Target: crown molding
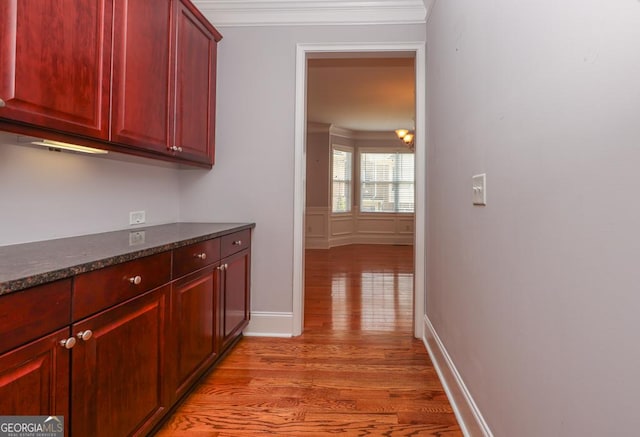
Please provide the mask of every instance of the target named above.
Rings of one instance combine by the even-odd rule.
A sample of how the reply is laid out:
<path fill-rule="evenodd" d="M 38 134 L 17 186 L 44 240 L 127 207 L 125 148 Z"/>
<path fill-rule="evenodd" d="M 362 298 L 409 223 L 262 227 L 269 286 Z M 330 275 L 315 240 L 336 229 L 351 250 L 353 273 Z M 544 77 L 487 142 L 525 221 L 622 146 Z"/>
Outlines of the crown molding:
<path fill-rule="evenodd" d="M 192 0 L 198 8 L 216 27 L 233 26 L 267 26 L 290 25 L 331 25 L 376 24 L 426 24 L 427 10 L 432 4 L 433 0 Z"/>

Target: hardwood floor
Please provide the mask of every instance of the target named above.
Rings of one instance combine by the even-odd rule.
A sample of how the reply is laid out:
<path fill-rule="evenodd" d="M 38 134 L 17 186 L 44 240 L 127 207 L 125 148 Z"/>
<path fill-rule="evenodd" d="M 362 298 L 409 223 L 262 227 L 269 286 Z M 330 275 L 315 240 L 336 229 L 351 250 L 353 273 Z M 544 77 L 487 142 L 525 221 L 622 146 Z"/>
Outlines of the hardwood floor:
<path fill-rule="evenodd" d="M 253 436 L 257 435 L 296 436 L 346 435 L 351 436 L 462 436 L 455 417 L 422 342 L 414 338 L 412 325 L 413 273 L 412 247 L 353 245 L 324 250 L 308 250 L 306 254 L 305 329 L 303 336 L 290 339 L 258 338 L 243 338 L 232 352 L 185 401 L 157 435 L 162 436 Z"/>

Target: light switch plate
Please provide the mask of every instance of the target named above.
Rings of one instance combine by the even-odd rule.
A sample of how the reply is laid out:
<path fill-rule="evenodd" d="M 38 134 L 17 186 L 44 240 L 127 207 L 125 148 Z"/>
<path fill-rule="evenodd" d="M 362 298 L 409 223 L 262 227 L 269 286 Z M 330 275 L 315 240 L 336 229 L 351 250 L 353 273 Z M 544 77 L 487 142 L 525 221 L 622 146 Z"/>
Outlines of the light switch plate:
<path fill-rule="evenodd" d="M 486 205 L 486 174 L 479 174 L 472 177 L 473 190 L 473 205 Z"/>

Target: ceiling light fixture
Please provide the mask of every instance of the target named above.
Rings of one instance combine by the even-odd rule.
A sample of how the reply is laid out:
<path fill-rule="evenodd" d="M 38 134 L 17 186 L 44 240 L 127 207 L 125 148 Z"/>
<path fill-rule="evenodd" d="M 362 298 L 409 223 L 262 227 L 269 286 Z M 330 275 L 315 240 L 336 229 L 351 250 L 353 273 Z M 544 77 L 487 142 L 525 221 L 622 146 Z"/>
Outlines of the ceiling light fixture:
<path fill-rule="evenodd" d="M 395 132 L 398 138 L 403 141 L 403 142 L 409 149 L 413 151 L 414 149 L 414 141 L 415 135 L 412 133 L 407 129 L 396 129 Z"/>
<path fill-rule="evenodd" d="M 99 149 L 67 143 L 45 139 L 45 140 L 34 141 L 30 144 L 46 147 L 53 151 L 66 150 L 76 152 L 91 154 L 107 154 L 108 151 Z"/>

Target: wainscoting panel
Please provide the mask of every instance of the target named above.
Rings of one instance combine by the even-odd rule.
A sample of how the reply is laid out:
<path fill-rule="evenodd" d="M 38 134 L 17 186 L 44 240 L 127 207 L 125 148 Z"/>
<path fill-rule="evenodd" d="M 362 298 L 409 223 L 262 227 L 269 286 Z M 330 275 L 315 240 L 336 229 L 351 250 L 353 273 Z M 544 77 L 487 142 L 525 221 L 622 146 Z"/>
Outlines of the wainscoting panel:
<path fill-rule="evenodd" d="M 412 245 L 414 237 L 414 216 L 410 214 L 362 214 L 357 211 L 346 214 L 331 214 L 328 208 L 316 207 L 308 207 L 305 216 L 305 247 L 309 249 L 326 249 L 338 246 L 352 244 L 387 244 Z"/>

